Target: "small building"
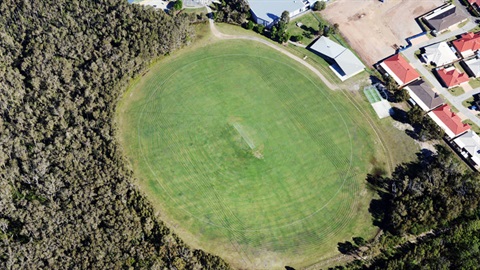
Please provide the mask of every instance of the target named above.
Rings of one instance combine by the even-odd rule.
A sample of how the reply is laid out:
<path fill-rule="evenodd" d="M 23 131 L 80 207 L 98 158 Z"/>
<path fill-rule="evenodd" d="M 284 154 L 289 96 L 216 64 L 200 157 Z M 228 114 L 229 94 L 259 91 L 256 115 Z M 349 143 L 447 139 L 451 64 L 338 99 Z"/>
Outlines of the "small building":
<path fill-rule="evenodd" d="M 462 57 L 466 57 L 473 56 L 480 48 L 480 33 L 474 33 L 470 32 L 464 34 L 458 39 L 452 42 L 453 45 L 458 52 Z"/>
<path fill-rule="evenodd" d="M 422 57 L 428 65 L 432 63 L 437 66 L 441 66 L 452 63 L 458 59 L 455 53 L 446 42 L 441 42 L 424 48 L 425 52 L 423 55 L 422 53 Z"/>
<path fill-rule="evenodd" d="M 310 51 L 311 50 L 318 54 L 328 62 L 332 65 L 330 67 L 334 73 L 343 81 L 363 71 L 365 68 L 364 64 L 348 49 L 333 41 L 327 37 L 322 36 L 314 42 L 310 47 Z"/>
<path fill-rule="evenodd" d="M 470 126 L 467 124 L 463 124 L 459 116 L 452 112 L 450 107 L 447 103 L 443 105 L 438 107 L 428 113 L 427 115 L 444 130 L 445 134 L 451 139 L 455 138 L 469 130 L 470 130 Z"/>
<path fill-rule="evenodd" d="M 464 67 L 465 71 L 469 76 L 478 78 L 480 75 L 480 59 L 478 58 L 474 58 L 469 60 L 461 62 L 463 69 Z"/>
<path fill-rule="evenodd" d="M 418 72 L 399 54 L 396 54 L 384 60 L 380 65 L 380 67 L 394 79 L 397 84 L 401 87 L 419 78 L 420 76 Z"/>
<path fill-rule="evenodd" d="M 263 25 L 268 28 L 272 26 L 280 19 L 281 15 L 284 11 L 288 11 L 291 18 L 304 12 L 310 9 L 310 4 L 308 0 L 277 0 L 273 1 L 265 0 L 248 0 L 248 2 L 252 16 L 256 23 Z"/>
<path fill-rule="evenodd" d="M 410 96 L 424 111 L 428 112 L 444 104 L 444 100 L 440 96 L 439 94 L 434 91 L 427 83 L 422 80 L 416 80 L 404 88 L 409 92 Z"/>
<path fill-rule="evenodd" d="M 455 139 L 453 141 L 461 150 L 463 156 L 474 163 L 477 168 L 480 164 L 480 138 L 474 131 L 470 130 L 465 133 L 459 136 Z"/>
<path fill-rule="evenodd" d="M 452 67 L 446 68 L 437 69 L 436 71 L 439 77 L 443 83 L 445 87 L 450 88 L 456 87 L 468 82 L 470 80 L 469 79 L 468 75 L 459 71 L 453 66 Z"/>
<path fill-rule="evenodd" d="M 453 30 L 454 27 L 460 23 L 465 21 L 469 18 L 455 7 L 457 6 L 451 4 L 447 4 L 433 10 L 423 17 L 423 19 L 429 28 L 430 27 L 433 31 L 434 29 L 437 33 L 441 33 L 448 30 Z"/>

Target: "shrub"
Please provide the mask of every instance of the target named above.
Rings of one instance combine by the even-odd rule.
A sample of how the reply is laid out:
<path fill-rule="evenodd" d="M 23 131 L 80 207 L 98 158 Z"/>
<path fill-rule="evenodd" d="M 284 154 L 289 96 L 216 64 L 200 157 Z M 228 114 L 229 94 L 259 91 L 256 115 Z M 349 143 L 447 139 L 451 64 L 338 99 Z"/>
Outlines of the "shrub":
<path fill-rule="evenodd" d="M 316 2 L 315 2 L 312 8 L 315 11 L 320 11 L 325 9 L 326 7 L 326 3 L 323 1 L 318 1 Z"/>

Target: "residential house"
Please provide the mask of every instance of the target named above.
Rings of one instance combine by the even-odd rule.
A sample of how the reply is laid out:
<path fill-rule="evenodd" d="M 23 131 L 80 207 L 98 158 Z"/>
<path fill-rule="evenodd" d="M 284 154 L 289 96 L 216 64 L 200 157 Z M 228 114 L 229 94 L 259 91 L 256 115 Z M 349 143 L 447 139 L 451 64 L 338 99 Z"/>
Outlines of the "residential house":
<path fill-rule="evenodd" d="M 461 64 L 465 71 L 469 76 L 478 78 L 480 75 L 480 59 L 478 58 L 472 58 L 472 59 L 465 61 L 464 60 Z"/>
<path fill-rule="evenodd" d="M 480 8 L 480 0 L 467 0 L 467 1 L 473 9 L 478 11 Z"/>
<path fill-rule="evenodd" d="M 463 124 L 459 116 L 452 112 L 450 107 L 447 103 L 443 105 L 438 107 L 429 112 L 427 115 L 444 130 L 445 134 L 451 139 L 452 139 L 470 130 L 470 126 L 467 124 Z"/>
<path fill-rule="evenodd" d="M 467 74 L 463 73 L 462 73 L 452 66 L 453 67 L 437 69 L 436 71 L 439 77 L 443 83 L 445 87 L 450 88 L 456 87 L 468 82 L 469 78 Z"/>
<path fill-rule="evenodd" d="M 386 59 L 379 65 L 381 69 L 390 75 L 397 83 L 401 87 L 402 87 L 411 82 L 419 78 L 420 76 L 418 72 L 399 54 L 396 54 Z"/>
<path fill-rule="evenodd" d="M 409 92 L 410 96 L 423 110 L 427 112 L 432 110 L 443 104 L 444 104 L 444 100 L 440 96 L 439 94 L 434 91 L 427 83 L 422 80 L 416 80 L 404 88 Z"/>
<path fill-rule="evenodd" d="M 453 30 L 458 24 L 467 20 L 469 18 L 465 14 L 457 9 L 455 5 L 451 4 L 447 4 L 435 9 L 423 17 L 423 19 L 427 26 L 434 30 L 438 33 L 441 33 L 448 30 Z"/>
<path fill-rule="evenodd" d="M 465 57 L 469 57 L 474 55 L 480 48 L 480 33 L 474 33 L 470 32 L 464 34 L 458 39 L 452 42 L 453 45 L 461 56 L 465 58 Z"/>
<path fill-rule="evenodd" d="M 455 53 L 446 42 L 441 42 L 426 47 L 424 48 L 425 52 L 422 56 L 422 57 L 427 64 L 433 64 L 437 66 L 441 66 L 452 63 L 458 59 Z"/>
<path fill-rule="evenodd" d="M 480 138 L 474 131 L 470 130 L 465 133 L 459 136 L 455 139 L 453 141 L 461 150 L 463 156 L 474 163 L 476 167 L 480 165 Z"/>
<path fill-rule="evenodd" d="M 331 64 L 330 69 L 343 81 L 363 71 L 365 68 L 364 64 L 348 49 L 333 41 L 327 37 L 322 36 L 311 45 L 310 49 L 318 54 Z"/>

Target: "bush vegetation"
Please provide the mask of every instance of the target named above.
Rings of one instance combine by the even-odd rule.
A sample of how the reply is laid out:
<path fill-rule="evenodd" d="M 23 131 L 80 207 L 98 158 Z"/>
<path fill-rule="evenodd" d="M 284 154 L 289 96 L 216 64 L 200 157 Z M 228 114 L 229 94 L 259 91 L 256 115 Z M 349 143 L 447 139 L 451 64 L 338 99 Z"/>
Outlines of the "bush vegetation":
<path fill-rule="evenodd" d="M 156 269 L 164 268 L 175 269 L 191 268 L 224 269 L 229 268 L 220 258 L 189 248 L 161 222 L 156 219 L 151 206 L 132 184 L 132 172 L 127 169 L 115 137 L 116 127 L 113 121 L 116 103 L 131 78 L 138 75 L 156 57 L 167 54 L 189 43 L 195 36 L 186 14 L 171 18 L 162 11 L 129 4 L 123 0 L 43 0 L 21 1 L 8 0 L 0 2 L 0 61 L 3 65 L 0 69 L 0 197 L 0 264 L 7 269 L 35 269 L 68 268 L 103 269 L 135 268 Z"/>
<path fill-rule="evenodd" d="M 480 191 L 480 176 L 476 173 L 465 171 L 452 152 L 443 146 L 436 145 L 437 154 L 425 153 L 419 153 L 416 161 L 399 165 L 390 178 L 379 175 L 368 175 L 367 180 L 371 188 L 378 192 L 380 199 L 372 200 L 370 207 L 374 223 L 386 232 L 374 243 L 363 243 L 366 248 L 366 253 L 379 250 L 366 260 L 357 260 L 345 266 L 339 266 L 334 269 L 475 269 L 480 263 L 480 207 L 480 199 L 477 195 Z M 339 249 L 345 253 L 362 256 L 360 249 L 350 242 L 339 243 Z M 407 241 L 413 237 L 417 241 Z"/>

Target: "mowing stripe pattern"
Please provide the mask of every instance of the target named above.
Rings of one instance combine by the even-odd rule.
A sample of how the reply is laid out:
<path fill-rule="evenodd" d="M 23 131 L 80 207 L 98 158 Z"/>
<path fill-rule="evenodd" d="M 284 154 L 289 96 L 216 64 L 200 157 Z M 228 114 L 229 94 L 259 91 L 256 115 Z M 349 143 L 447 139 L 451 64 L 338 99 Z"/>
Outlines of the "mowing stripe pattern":
<path fill-rule="evenodd" d="M 366 161 L 372 152 L 370 135 L 363 126 L 357 126 L 355 117 L 341 99 L 320 83 L 309 72 L 276 53 L 261 47 L 251 48 L 243 42 L 230 42 L 229 49 L 225 50 L 222 43 L 204 48 L 164 64 L 159 64 L 160 72 L 148 74 L 138 86 L 138 97 L 124 112 L 133 131 L 125 135 L 129 156 L 142 181 L 150 188 L 149 195 L 157 197 L 163 202 L 162 208 L 171 219 L 198 237 L 200 242 L 210 244 L 215 253 L 235 252 L 245 265 L 270 268 L 285 262 L 311 263 L 321 255 L 335 249 L 337 242 L 342 241 L 344 236 L 356 232 L 364 233 L 370 228 L 357 228 L 355 222 L 365 210 L 359 211 L 360 206 L 366 207 L 360 194 L 363 189 L 362 178 L 366 171 Z"/>

